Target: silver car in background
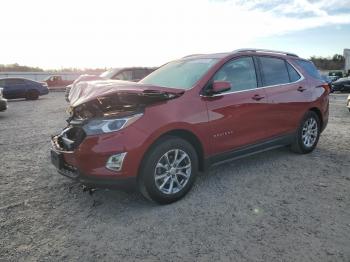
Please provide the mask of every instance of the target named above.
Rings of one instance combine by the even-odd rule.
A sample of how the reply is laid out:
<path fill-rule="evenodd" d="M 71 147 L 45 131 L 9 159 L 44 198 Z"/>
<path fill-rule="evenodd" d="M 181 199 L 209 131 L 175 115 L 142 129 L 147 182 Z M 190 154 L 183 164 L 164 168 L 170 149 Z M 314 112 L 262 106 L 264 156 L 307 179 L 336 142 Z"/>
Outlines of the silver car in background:
<path fill-rule="evenodd" d="M 65 96 L 67 102 L 69 102 L 69 98 L 70 90 L 78 83 L 83 81 L 106 80 L 112 79 L 113 80 L 121 80 L 126 81 L 137 82 L 145 77 L 152 72 L 158 68 L 151 67 L 153 68 L 147 67 L 129 67 L 127 68 L 113 68 L 106 71 L 99 75 L 100 76 L 94 75 L 82 75 L 79 77 L 71 84 L 66 87 Z"/>

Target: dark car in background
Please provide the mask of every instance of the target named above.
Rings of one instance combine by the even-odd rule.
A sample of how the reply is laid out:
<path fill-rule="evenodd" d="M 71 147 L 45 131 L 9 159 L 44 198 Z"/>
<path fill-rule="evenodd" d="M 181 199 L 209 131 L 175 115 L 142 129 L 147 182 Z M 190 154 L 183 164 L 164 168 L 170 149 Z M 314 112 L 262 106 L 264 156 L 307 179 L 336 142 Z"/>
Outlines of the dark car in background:
<path fill-rule="evenodd" d="M 39 96 L 48 94 L 49 92 L 48 88 L 46 83 L 42 83 L 35 81 L 27 79 L 21 78 L 4 78 L 0 79 L 0 87 L 3 88 L 3 94 L 4 98 L 8 99 L 25 98 L 29 100 L 34 100 L 38 99 Z"/>
<path fill-rule="evenodd" d="M 328 84 L 331 92 L 333 92 L 332 85 L 333 80 L 332 79 L 330 76 L 325 75 L 321 75 L 322 79 Z"/>
<path fill-rule="evenodd" d="M 332 83 L 332 90 L 335 91 L 346 92 L 350 92 L 350 77 L 345 77 L 347 78 L 341 78 L 333 82 Z"/>
<path fill-rule="evenodd" d="M 3 98 L 3 92 L 2 94 L 3 89 L 1 87 L 0 89 L 0 112 L 5 111 L 7 108 L 7 100 Z"/>
<path fill-rule="evenodd" d="M 76 79 L 73 83 L 73 84 L 67 86 L 66 88 L 66 92 L 65 97 L 67 102 L 69 102 L 69 94 L 72 87 L 76 84 L 83 81 L 106 80 L 121 80 L 126 81 L 137 82 L 145 77 L 158 68 L 151 67 L 153 68 L 145 67 L 128 67 L 126 68 L 113 68 L 106 71 L 100 74 L 99 76 L 95 75 L 82 75 Z"/>

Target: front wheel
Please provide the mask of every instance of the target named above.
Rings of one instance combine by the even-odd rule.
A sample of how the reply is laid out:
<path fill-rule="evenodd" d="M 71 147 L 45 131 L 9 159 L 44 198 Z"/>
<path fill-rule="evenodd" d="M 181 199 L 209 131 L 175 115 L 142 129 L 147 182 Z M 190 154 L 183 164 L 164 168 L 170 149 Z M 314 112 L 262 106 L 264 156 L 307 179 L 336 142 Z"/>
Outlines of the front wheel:
<path fill-rule="evenodd" d="M 308 112 L 307 112 L 303 118 L 299 127 L 296 134 L 295 139 L 291 146 L 292 151 L 297 153 L 304 154 L 312 152 L 315 148 L 317 144 L 319 139 L 321 126 L 320 125 L 320 120 L 318 116 L 315 112 L 310 111 Z"/>
<path fill-rule="evenodd" d="M 191 188 L 197 175 L 198 165 L 198 158 L 195 150 L 192 145 L 185 140 L 175 137 L 168 136 L 159 140 L 151 149 L 147 154 L 142 164 L 139 179 L 139 187 L 142 194 L 147 198 L 161 204 L 168 204 L 176 201 L 182 198 Z"/>

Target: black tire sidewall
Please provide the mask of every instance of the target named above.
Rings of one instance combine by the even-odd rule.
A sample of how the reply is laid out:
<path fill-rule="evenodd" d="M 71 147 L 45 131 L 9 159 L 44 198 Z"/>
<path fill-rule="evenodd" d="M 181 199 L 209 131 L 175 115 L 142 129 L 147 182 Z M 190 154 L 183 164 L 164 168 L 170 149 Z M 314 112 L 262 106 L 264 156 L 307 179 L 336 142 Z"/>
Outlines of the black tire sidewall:
<path fill-rule="evenodd" d="M 191 188 L 196 178 L 198 171 L 198 157 L 196 152 L 192 145 L 185 140 L 175 137 L 171 137 L 167 136 L 156 143 L 146 154 L 146 156 L 141 166 L 140 174 L 139 179 L 139 184 L 141 192 L 146 191 L 147 195 L 146 197 L 150 198 L 152 200 L 161 204 L 166 204 L 174 202 L 178 200 L 184 196 Z M 157 187 L 155 183 L 154 177 L 154 173 L 155 167 L 160 158 L 168 151 L 172 149 L 180 149 L 187 153 L 190 158 L 192 166 L 191 175 L 186 185 L 182 190 L 177 193 L 169 195 L 162 193 Z"/>
<path fill-rule="evenodd" d="M 300 148 L 303 153 L 307 153 L 312 152 L 315 148 L 317 146 L 320 135 L 321 129 L 320 120 L 318 116 L 315 112 L 309 111 L 304 116 L 300 126 L 297 133 L 297 142 Z M 312 147 L 306 147 L 303 142 L 302 137 L 302 130 L 304 125 L 306 121 L 310 119 L 310 118 L 314 118 L 317 124 L 317 130 L 318 132 L 316 140 Z"/>

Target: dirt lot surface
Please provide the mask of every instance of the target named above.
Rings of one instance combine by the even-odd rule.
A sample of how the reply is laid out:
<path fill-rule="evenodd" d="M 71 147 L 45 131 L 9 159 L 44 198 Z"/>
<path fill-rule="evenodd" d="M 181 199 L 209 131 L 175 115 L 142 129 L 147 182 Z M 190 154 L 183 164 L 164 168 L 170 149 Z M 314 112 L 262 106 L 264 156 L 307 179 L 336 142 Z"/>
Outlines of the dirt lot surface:
<path fill-rule="evenodd" d="M 100 190 L 91 196 L 83 192 L 79 184 L 57 174 L 49 160 L 50 136 L 65 125 L 65 108 L 64 93 L 52 93 L 35 101 L 18 100 L 9 102 L 9 109 L 0 116 L 0 261 L 119 261 L 123 260 L 178 261 L 350 261 L 350 114 L 345 107 L 346 94 L 331 95 L 329 126 L 321 136 L 317 149 L 310 155 L 297 155 L 284 148 L 257 155 L 217 167 L 200 176 L 191 192 L 182 201 L 166 206 L 158 206 L 147 201 L 138 192 L 129 192 Z"/>

